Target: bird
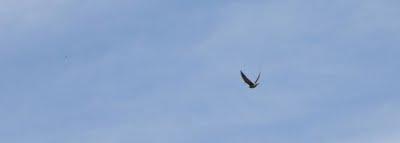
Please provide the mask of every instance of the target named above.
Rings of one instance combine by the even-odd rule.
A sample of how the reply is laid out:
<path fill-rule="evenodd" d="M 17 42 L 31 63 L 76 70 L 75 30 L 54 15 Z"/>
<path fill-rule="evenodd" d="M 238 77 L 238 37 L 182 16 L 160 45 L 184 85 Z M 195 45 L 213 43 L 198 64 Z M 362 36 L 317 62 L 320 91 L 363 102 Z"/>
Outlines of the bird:
<path fill-rule="evenodd" d="M 257 78 L 255 82 L 254 83 L 248 78 L 247 77 L 241 70 L 240 73 L 241 71 L 241 76 L 245 83 L 249 85 L 249 88 L 255 88 L 260 84 L 258 82 L 260 78 L 261 72 L 259 73 Z"/>

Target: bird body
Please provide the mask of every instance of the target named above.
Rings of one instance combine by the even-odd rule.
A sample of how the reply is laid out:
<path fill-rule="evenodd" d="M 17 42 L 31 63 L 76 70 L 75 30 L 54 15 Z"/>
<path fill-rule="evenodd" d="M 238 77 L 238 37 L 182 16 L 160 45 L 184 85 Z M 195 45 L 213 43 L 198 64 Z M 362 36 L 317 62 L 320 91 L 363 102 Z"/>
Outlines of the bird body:
<path fill-rule="evenodd" d="M 262 73 L 259 73 L 257 78 L 255 82 L 252 82 L 241 70 L 240 73 L 241 71 L 241 76 L 245 83 L 248 84 L 249 88 L 255 88 L 260 84 L 258 82 L 260 78 L 260 74 Z"/>

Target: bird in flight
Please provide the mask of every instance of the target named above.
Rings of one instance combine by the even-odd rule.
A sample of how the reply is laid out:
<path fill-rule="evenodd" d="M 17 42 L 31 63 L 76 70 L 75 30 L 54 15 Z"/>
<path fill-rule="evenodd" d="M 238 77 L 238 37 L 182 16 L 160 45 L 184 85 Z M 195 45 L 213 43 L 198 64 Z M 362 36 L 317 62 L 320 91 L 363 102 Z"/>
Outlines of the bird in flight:
<path fill-rule="evenodd" d="M 257 78 L 255 82 L 253 83 L 241 70 L 240 73 L 241 71 L 241 76 L 245 83 L 249 85 L 249 88 L 255 88 L 259 85 L 258 80 L 259 82 L 260 74 L 262 73 L 259 73 Z"/>

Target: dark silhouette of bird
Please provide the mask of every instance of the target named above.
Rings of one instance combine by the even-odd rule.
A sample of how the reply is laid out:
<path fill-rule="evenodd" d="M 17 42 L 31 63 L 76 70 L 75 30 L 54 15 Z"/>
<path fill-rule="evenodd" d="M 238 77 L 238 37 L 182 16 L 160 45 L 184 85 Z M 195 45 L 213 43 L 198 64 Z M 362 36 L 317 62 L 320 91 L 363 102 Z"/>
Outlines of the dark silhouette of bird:
<path fill-rule="evenodd" d="M 249 88 L 255 88 L 260 84 L 258 82 L 260 78 L 260 74 L 262 73 L 259 73 L 257 78 L 255 82 L 253 83 L 241 70 L 240 73 L 241 71 L 241 76 L 245 83 L 249 85 Z"/>

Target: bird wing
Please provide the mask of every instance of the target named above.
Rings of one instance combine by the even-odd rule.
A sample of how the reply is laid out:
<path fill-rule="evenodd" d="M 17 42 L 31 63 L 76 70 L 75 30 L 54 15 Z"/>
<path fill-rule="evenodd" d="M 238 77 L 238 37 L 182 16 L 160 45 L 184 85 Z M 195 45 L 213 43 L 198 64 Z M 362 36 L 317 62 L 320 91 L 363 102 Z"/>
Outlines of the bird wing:
<path fill-rule="evenodd" d="M 249 85 L 254 85 L 254 84 L 251 80 L 247 78 L 245 74 L 241 71 L 239 72 L 241 72 L 241 76 L 245 83 L 247 83 Z"/>
<path fill-rule="evenodd" d="M 261 72 L 260 72 L 255 82 L 257 84 L 260 78 Z"/>

